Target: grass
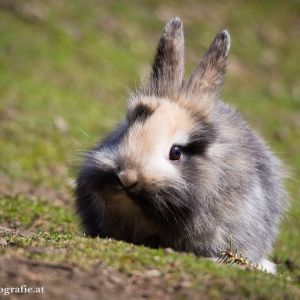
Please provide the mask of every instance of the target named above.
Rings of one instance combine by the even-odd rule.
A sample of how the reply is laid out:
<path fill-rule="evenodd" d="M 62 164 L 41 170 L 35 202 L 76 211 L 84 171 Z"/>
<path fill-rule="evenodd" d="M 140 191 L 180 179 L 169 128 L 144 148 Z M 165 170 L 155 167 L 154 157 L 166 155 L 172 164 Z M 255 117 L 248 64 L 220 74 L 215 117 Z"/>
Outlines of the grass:
<path fill-rule="evenodd" d="M 296 289 L 287 278 L 282 276 L 277 278 L 273 276 L 260 272 L 247 272 L 231 266 L 223 266 L 217 265 L 211 262 L 198 259 L 192 255 L 177 253 L 168 253 L 162 249 L 156 250 L 152 250 L 142 247 L 138 247 L 120 242 L 113 242 L 110 240 L 94 240 L 60 234 L 38 234 L 25 240 L 19 237 L 12 236 L 8 236 L 7 240 L 10 247 L 8 253 L 15 248 L 23 249 L 20 252 L 23 258 L 33 259 L 38 261 L 53 262 L 58 263 L 62 262 L 79 266 L 87 270 L 100 261 L 121 271 L 129 274 L 139 271 L 146 272 L 153 269 L 158 270 L 161 277 L 168 275 L 171 281 L 181 278 L 183 274 L 187 273 L 191 282 L 190 286 L 196 290 L 204 290 L 208 295 L 220 297 L 231 293 L 237 294 L 241 297 L 251 296 L 254 300 L 255 297 L 269 297 L 273 299 L 279 299 L 283 296 L 290 297 L 300 295 Z M 50 252 L 46 250 L 50 248 L 58 250 Z M 44 249 L 44 251 L 36 251 L 37 247 Z"/>
<path fill-rule="evenodd" d="M 23 232 L 23 237 L 14 231 L 4 235 L 8 246 L 0 249 L 2 257 L 25 257 L 32 260 L 63 263 L 77 266 L 87 271 L 99 261 L 127 274 L 132 274 L 137 270 L 158 269 L 162 276 L 170 275 L 171 281 L 185 274 L 191 279 L 191 289 L 215 299 L 222 299 L 226 297 L 276 299 L 299 297 L 300 277 L 299 265 L 300 191 L 300 105 L 299 72 L 297 60 L 300 51 L 299 30 L 300 4 L 296 1 L 253 1 L 246 3 L 231 0 L 224 3 L 217 1 L 204 2 L 200 1 L 124 1 L 54 1 L 44 2 L 31 0 L 24 3 L 20 1 L 0 1 L 0 140 L 1 156 L 0 167 L 1 177 L 6 178 L 0 189 L 0 225 Z M 128 87 L 133 89 L 140 76 L 144 77 L 150 65 L 155 46 L 164 22 L 174 15 L 180 15 L 185 23 L 187 72 L 191 70 L 205 50 L 218 30 L 227 26 L 232 35 L 232 49 L 229 66 L 222 95 L 225 100 L 238 107 L 252 126 L 267 139 L 270 145 L 291 170 L 291 177 L 287 184 L 291 199 L 291 209 L 281 228 L 281 233 L 271 256 L 279 263 L 279 275 L 275 277 L 259 272 L 246 272 L 233 267 L 221 267 L 192 255 L 144 248 L 109 240 L 89 239 L 82 236 L 70 202 L 65 203 L 47 190 L 60 191 L 72 200 L 71 182 L 75 175 L 80 159 L 78 153 L 92 145 L 105 135 L 122 116 L 125 110 Z M 25 192 L 18 187 L 24 183 L 32 188 Z M 44 193 L 35 194 L 39 186 L 45 188 Z M 9 193 L 3 191 L 9 181 Z M 287 259 L 292 262 L 292 266 L 284 263 Z"/>

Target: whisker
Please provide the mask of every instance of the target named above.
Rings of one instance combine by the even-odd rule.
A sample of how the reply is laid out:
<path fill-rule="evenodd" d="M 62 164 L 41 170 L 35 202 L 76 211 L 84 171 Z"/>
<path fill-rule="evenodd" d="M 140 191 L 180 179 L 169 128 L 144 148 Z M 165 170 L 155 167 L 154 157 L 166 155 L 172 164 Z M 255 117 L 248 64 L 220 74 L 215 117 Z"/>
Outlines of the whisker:
<path fill-rule="evenodd" d="M 75 126 L 81 133 L 88 137 L 90 137 L 88 134 L 79 127 L 77 126 Z"/>

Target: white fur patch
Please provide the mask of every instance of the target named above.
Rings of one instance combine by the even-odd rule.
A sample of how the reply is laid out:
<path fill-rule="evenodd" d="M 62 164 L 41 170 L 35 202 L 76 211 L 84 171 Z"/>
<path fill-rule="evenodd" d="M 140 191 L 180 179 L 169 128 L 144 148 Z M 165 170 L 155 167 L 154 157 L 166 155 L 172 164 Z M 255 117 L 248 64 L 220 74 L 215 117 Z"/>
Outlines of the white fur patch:
<path fill-rule="evenodd" d="M 155 149 L 152 149 L 153 152 L 149 156 L 144 158 L 143 162 L 145 163 L 144 168 L 145 172 L 151 176 L 150 174 L 157 174 L 161 178 L 165 177 L 169 179 L 176 179 L 180 177 L 180 174 L 177 168 L 172 163 L 169 159 L 169 152 L 171 147 L 173 143 L 168 143 L 168 137 L 162 131 L 159 135 L 158 133 L 155 142 L 154 140 Z"/>
<path fill-rule="evenodd" d="M 267 259 L 263 258 L 265 259 L 263 259 L 259 262 L 259 266 L 261 266 L 262 270 L 264 270 L 269 273 L 274 274 L 276 274 L 276 264 L 272 262 Z"/>
<path fill-rule="evenodd" d="M 173 138 L 173 144 L 183 145 L 187 143 L 188 143 L 189 139 L 189 134 L 186 132 L 179 130 L 177 130 Z"/>

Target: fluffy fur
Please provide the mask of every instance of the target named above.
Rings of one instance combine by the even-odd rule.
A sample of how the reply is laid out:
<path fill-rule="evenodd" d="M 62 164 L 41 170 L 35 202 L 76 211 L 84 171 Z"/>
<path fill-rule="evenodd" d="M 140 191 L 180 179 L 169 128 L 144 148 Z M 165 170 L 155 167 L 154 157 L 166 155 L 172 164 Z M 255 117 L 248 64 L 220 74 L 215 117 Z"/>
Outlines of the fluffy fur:
<path fill-rule="evenodd" d="M 283 186 L 284 173 L 280 162 L 233 108 L 219 100 L 219 94 L 230 45 L 230 35 L 225 29 L 216 36 L 208 50 L 186 82 L 183 81 L 183 56 L 184 44 L 182 23 L 179 18 L 173 18 L 166 26 L 159 42 L 148 84 L 139 88 L 137 92 L 131 96 L 125 120 L 103 141 L 93 149 L 87 152 L 85 161 L 78 176 L 76 194 L 76 207 L 86 233 L 91 236 L 109 237 L 154 247 L 170 247 L 176 250 L 192 252 L 198 255 L 209 257 L 219 257 L 222 250 L 227 249 L 231 238 L 233 244 L 242 254 L 255 263 L 262 261 L 270 251 L 278 232 L 278 227 L 286 206 L 286 193 Z M 169 152 L 172 145 L 179 145 L 183 151 L 180 160 L 169 160 Z"/>

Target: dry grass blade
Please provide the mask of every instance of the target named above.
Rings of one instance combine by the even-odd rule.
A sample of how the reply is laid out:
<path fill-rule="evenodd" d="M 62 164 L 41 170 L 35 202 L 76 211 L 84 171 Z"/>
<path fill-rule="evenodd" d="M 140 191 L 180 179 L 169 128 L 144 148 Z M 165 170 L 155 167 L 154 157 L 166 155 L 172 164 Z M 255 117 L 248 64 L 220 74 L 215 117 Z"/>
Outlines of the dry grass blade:
<path fill-rule="evenodd" d="M 226 251 L 222 251 L 220 257 L 218 261 L 218 263 L 223 264 L 234 264 L 245 267 L 246 268 L 251 270 L 255 270 L 266 271 L 260 265 L 256 264 L 254 264 L 245 257 L 240 252 L 238 255 L 238 249 L 233 250 L 232 243 L 232 238 L 230 238 L 230 245 L 228 250 Z"/>

